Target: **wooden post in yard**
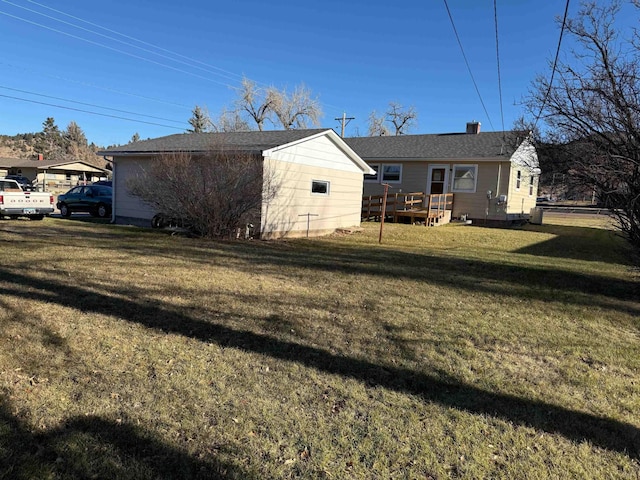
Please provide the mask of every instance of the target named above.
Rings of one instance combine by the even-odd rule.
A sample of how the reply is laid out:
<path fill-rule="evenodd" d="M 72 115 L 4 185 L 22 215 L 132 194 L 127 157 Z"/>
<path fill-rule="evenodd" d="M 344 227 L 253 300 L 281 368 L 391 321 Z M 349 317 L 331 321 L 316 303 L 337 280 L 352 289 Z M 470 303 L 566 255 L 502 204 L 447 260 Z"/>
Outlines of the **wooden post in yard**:
<path fill-rule="evenodd" d="M 383 184 L 384 187 L 383 200 L 381 212 L 380 222 L 379 243 L 380 245 L 382 241 L 382 239 L 383 229 L 386 211 L 387 196 L 388 192 L 389 184 Z"/>

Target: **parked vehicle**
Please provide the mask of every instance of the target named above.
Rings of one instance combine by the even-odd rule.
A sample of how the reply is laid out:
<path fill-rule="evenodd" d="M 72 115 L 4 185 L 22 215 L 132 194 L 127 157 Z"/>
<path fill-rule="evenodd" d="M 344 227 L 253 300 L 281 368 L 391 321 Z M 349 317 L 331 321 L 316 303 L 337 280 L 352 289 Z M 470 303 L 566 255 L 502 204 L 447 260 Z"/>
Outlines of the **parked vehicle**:
<path fill-rule="evenodd" d="M 112 181 L 110 180 L 100 180 L 92 183 L 94 184 L 92 185 L 102 185 L 112 187 Z"/>
<path fill-rule="evenodd" d="M 5 179 L 0 179 L 0 217 L 8 217 L 12 218 L 27 217 L 33 220 L 40 220 L 54 211 L 54 197 L 50 193 L 44 192 L 40 192 L 24 191 L 18 182 L 13 179 Z"/>
<path fill-rule="evenodd" d="M 87 212 L 96 217 L 105 218 L 111 214 L 112 206 L 112 188 L 104 185 L 89 185 L 85 186 L 76 186 L 64 194 L 58 196 L 58 200 L 56 205 L 63 217 L 68 217 L 75 212 Z"/>
<path fill-rule="evenodd" d="M 36 189 L 28 178 L 21 175 L 11 174 L 5 176 L 5 179 L 9 179 L 14 180 L 18 183 L 19 183 L 23 191 L 35 191 Z"/>

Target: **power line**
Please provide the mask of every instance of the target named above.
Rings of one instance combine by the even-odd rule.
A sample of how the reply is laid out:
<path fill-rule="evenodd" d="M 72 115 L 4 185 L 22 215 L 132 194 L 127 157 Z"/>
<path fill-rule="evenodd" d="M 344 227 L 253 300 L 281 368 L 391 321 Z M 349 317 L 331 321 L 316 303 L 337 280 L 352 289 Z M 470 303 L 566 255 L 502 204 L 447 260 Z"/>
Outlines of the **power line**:
<path fill-rule="evenodd" d="M 121 113 L 129 114 L 149 118 L 166 121 L 177 123 L 183 123 L 183 122 L 170 119 L 143 114 L 134 112 L 107 107 L 102 106 L 94 104 L 77 101 L 59 97 L 47 95 L 29 91 L 17 89 L 5 86 L 0 85 L 0 88 L 3 89 L 21 93 L 25 93 L 31 95 L 57 100 L 59 100 L 71 103 L 103 109 Z"/>
<path fill-rule="evenodd" d="M 212 72 L 211 70 L 162 54 L 146 48 L 141 47 L 132 43 L 121 40 L 117 38 L 94 31 L 83 27 L 54 17 L 20 5 L 14 3 L 8 0 L 0 0 L 5 3 L 9 4 L 13 6 L 58 22 L 81 30 L 93 34 L 143 51 L 177 63 L 198 69 L 215 75 L 219 75 L 230 80 L 235 80 L 228 75 L 216 72 Z M 98 25 L 92 24 L 99 28 L 103 28 Z M 172 52 L 171 51 L 172 55 L 178 55 Z M 62 14 L 67 15 L 62 12 L 58 12 Z M 57 10 L 51 9 L 57 12 Z"/>
<path fill-rule="evenodd" d="M 135 58 L 141 60 L 154 64 L 182 73 L 192 76 L 215 83 L 231 88 L 237 88 L 231 85 L 217 81 L 207 77 L 175 67 L 147 58 L 113 47 L 66 32 L 14 15 L 8 13 L 0 10 L 0 14 L 52 31 L 82 41 Z"/>
<path fill-rule="evenodd" d="M 95 84 L 80 81 L 55 75 L 49 73 L 20 67 L 0 61 L 0 65 L 4 65 L 16 69 L 20 69 L 26 72 L 35 74 L 39 76 L 46 76 L 54 79 L 61 80 L 65 82 L 72 83 L 102 90 L 122 95 L 130 96 L 146 100 L 187 109 L 192 110 L 193 106 L 182 104 L 161 99 L 115 89 Z"/>
<path fill-rule="evenodd" d="M 92 22 L 83 19 L 78 17 L 50 7 L 32 0 L 27 0 L 28 2 L 49 10 L 71 18 L 106 31 L 140 43 L 185 59 L 189 61 L 203 65 L 207 67 L 241 79 L 242 76 L 224 69 L 206 63 L 175 52 L 131 36 L 122 33 Z"/>
<path fill-rule="evenodd" d="M 229 75 L 241 80 L 247 77 L 238 74 L 207 63 L 162 47 L 157 45 L 103 26 L 40 3 L 33 0 L 26 0 L 28 2 L 46 9 L 108 32 L 153 48 L 168 53 L 173 56 L 181 58 L 193 63 L 205 66 L 210 69 L 216 70 L 227 75 L 214 72 L 208 72 L 233 80 Z M 140 47 L 94 31 L 89 30 L 84 28 L 26 8 L 19 7 L 46 17 L 104 37 L 142 50 L 182 64 L 206 71 L 206 69 L 184 62 L 175 59 Z M 265 83 L 252 80 L 258 85 L 269 86 Z M 327 107 L 339 108 L 339 107 L 324 102 Z M 237 87 L 226 85 L 230 88 L 237 90 Z M 15 5 L 7 0 L 1 1 Z"/>
<path fill-rule="evenodd" d="M 472 72 L 459 36 L 451 13 L 448 4 L 447 0 L 444 0 L 444 3 L 449 16 L 452 27 L 463 56 L 466 65 L 472 80 L 474 86 L 488 120 L 491 126 L 492 130 L 495 130 L 481 95 L 474 77 Z"/>
<path fill-rule="evenodd" d="M 124 34 L 62 11 L 47 6 L 32 0 L 25 0 L 30 3 L 51 11 L 125 38 L 187 60 L 192 64 L 153 51 L 83 27 L 19 5 L 7 0 L 0 0 L 3 2 L 72 27 L 80 29 L 143 51 L 190 67 L 199 69 L 211 74 L 218 75 L 233 81 L 230 75 L 239 79 L 246 77 L 164 48 L 134 37 Z M 216 83 L 234 90 L 239 90 L 236 86 L 221 82 L 160 62 L 147 58 L 95 41 L 85 38 L 2 11 L 1 14 L 44 29 L 48 30 L 134 58 L 157 65 L 182 73 Z M 115 90 L 110 90 L 117 93 L 136 96 L 143 98 L 150 98 Z M 194 63 L 219 71 L 213 72 L 193 64 Z M 339 108 L 334 105 L 323 103 L 327 107 Z M 260 85 L 268 85 L 261 82 L 254 82 Z M 101 88 L 93 85 L 88 85 L 93 87 Z"/>
<path fill-rule="evenodd" d="M 502 132 L 505 132 L 504 124 L 503 101 L 501 83 L 500 59 L 499 50 L 498 22 L 497 5 L 497 0 L 494 0 L 494 11 L 495 27 L 496 47 L 497 69 L 498 81 L 499 99 L 501 119 Z"/>
<path fill-rule="evenodd" d="M 145 124 L 164 127 L 182 131 L 185 129 L 174 126 L 168 125 L 123 117 L 114 115 L 96 112 L 60 105 L 37 101 L 8 95 L 0 94 L 0 97 L 5 98 L 36 104 L 58 108 L 94 115 L 112 118 Z"/>
<path fill-rule="evenodd" d="M 535 129 L 539 120 L 543 110 L 546 104 L 551 91 L 552 86 L 556 70 L 564 31 L 566 26 L 566 22 L 568 14 L 570 0 L 566 0 L 565 10 L 562 23 L 557 47 L 551 75 L 547 90 L 544 97 L 538 113 L 535 119 L 533 128 Z"/>

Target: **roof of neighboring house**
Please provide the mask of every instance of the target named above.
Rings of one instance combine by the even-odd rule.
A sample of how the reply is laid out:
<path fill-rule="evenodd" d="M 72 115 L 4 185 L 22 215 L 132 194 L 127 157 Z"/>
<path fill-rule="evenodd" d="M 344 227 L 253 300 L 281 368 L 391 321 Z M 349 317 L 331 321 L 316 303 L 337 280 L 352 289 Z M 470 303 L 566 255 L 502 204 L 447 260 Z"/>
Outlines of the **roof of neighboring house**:
<path fill-rule="evenodd" d="M 92 161 L 75 159 L 69 160 L 46 160 L 26 159 L 14 158 L 0 157 L 0 167 L 7 168 L 31 168 L 44 169 L 54 167 L 61 167 L 69 164 L 82 163 L 91 167 L 102 170 L 106 170 L 105 166 L 99 166 L 99 162 L 104 164 L 107 162 L 100 162 L 96 156 L 96 161 Z"/>
<path fill-rule="evenodd" d="M 456 133 L 388 136 L 344 138 L 345 142 L 364 160 L 406 160 L 475 159 L 503 157 L 507 160 L 515 150 L 527 137 L 526 132 L 506 132 Z"/>
<path fill-rule="evenodd" d="M 154 139 L 140 141 L 98 152 L 99 154 L 112 156 L 119 155 L 149 154 L 167 152 L 204 152 L 228 148 L 255 153 L 260 153 L 266 150 L 300 140 L 310 136 L 326 132 L 328 129 L 305 129 L 301 130 L 261 131 L 210 133 L 188 133 L 171 135 Z"/>

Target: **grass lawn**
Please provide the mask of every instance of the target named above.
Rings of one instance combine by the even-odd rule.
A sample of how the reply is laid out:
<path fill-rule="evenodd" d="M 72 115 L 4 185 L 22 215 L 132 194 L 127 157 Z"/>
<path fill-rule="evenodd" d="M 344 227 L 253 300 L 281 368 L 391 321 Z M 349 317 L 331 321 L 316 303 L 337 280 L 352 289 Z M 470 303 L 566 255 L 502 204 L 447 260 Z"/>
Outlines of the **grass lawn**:
<path fill-rule="evenodd" d="M 365 223 L 361 233 L 281 242 L 210 242 L 131 228 L 58 219 L 0 222 L 0 479 L 95 478 L 151 479 L 196 478 L 278 479 L 613 478 L 640 478 L 640 276 L 624 243 L 605 227 L 548 215 L 544 225 L 505 230 L 452 225 L 435 228 L 386 224 L 382 246 L 378 244 L 378 223 Z"/>

